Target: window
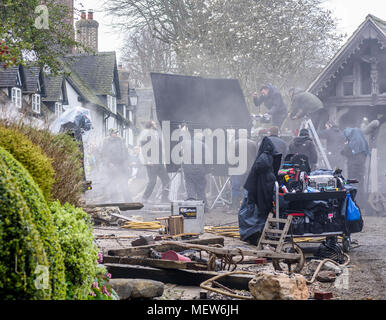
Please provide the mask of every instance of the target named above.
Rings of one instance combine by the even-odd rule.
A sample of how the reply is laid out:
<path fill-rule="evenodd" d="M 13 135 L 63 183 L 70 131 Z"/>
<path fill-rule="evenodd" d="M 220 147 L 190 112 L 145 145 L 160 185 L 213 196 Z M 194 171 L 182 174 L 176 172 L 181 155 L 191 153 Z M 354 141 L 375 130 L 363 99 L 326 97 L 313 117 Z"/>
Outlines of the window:
<path fill-rule="evenodd" d="M 362 62 L 360 66 L 361 66 L 361 94 L 366 95 L 370 95 L 371 93 L 371 83 L 372 85 L 371 76 L 371 64 L 364 62 Z"/>
<path fill-rule="evenodd" d="M 55 105 L 55 115 L 56 117 L 60 117 L 63 112 L 63 106 L 61 102 L 56 102 Z"/>
<path fill-rule="evenodd" d="M 107 98 L 107 104 L 109 109 L 115 114 L 116 114 L 117 110 L 117 106 L 116 97 L 115 97 L 108 95 Z"/>
<path fill-rule="evenodd" d="M 126 105 L 123 105 L 123 116 L 126 120 L 127 114 Z"/>
<path fill-rule="evenodd" d="M 39 94 L 33 94 L 32 97 L 32 111 L 36 113 L 40 114 L 41 109 L 41 105 L 40 96 Z"/>
<path fill-rule="evenodd" d="M 12 103 L 14 103 L 16 107 L 21 108 L 22 106 L 22 102 L 21 89 L 19 88 L 12 88 L 12 92 L 11 97 Z"/>
<path fill-rule="evenodd" d="M 354 89 L 353 82 L 344 82 L 343 85 L 343 95 L 346 96 L 353 96 L 353 91 Z"/>

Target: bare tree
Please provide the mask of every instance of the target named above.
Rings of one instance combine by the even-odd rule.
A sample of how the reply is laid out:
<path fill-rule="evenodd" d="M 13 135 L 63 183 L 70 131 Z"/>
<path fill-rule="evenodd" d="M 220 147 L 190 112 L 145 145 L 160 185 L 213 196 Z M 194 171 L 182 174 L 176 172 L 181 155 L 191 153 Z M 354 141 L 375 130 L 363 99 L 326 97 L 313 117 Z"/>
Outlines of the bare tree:
<path fill-rule="evenodd" d="M 176 71 L 175 54 L 170 45 L 154 37 L 150 31 L 146 28 L 132 33 L 125 39 L 124 46 L 122 49 L 123 54 L 122 57 L 124 63 L 130 73 L 130 80 L 135 87 L 147 87 L 151 86 L 150 75 L 149 77 L 150 72 L 160 72 L 167 73 Z"/>
<path fill-rule="evenodd" d="M 209 76 L 238 78 L 246 92 L 251 93 L 263 83 L 270 82 L 282 88 L 298 85 L 305 86 L 338 49 L 342 38 L 336 31 L 336 23 L 331 16 L 331 12 L 321 7 L 323 0 L 209 0 L 202 1 L 192 0 L 109 0 L 106 4 L 107 10 L 116 17 L 116 25 L 127 30 L 147 27 L 155 38 L 165 43 L 175 52 L 178 71 L 187 74 Z"/>

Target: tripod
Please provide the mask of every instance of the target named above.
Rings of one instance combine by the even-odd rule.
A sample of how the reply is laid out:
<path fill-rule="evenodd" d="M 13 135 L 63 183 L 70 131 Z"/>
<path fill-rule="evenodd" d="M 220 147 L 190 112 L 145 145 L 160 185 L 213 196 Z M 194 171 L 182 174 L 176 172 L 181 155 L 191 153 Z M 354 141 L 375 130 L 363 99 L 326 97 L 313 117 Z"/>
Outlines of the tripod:
<path fill-rule="evenodd" d="M 231 205 L 232 202 L 223 198 L 223 194 L 225 191 L 228 184 L 231 185 L 231 177 L 228 177 L 227 179 L 221 188 L 220 190 L 220 187 L 216 180 L 215 176 L 211 175 L 211 181 L 214 185 L 216 189 L 217 195 L 210 208 L 212 210 L 217 203 L 221 201 L 223 205 Z"/>

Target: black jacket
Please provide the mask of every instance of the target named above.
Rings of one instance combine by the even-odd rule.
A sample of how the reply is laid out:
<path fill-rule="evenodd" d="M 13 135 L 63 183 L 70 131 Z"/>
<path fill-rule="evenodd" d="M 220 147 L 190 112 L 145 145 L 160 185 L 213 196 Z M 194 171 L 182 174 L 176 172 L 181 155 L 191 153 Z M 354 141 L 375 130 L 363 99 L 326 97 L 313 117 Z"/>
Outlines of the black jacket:
<path fill-rule="evenodd" d="M 283 158 L 287 153 L 288 148 L 286 142 L 282 139 L 277 136 L 273 135 L 272 135 L 268 137 L 272 142 L 274 144 L 275 148 L 276 149 L 278 153 L 282 154 Z"/>
<path fill-rule="evenodd" d="M 103 162 L 106 164 L 111 164 L 117 167 L 121 167 L 128 168 L 129 164 L 129 154 L 128 149 L 125 144 L 124 140 L 119 137 L 108 136 L 104 141 L 102 148 L 102 152 Z"/>
<path fill-rule="evenodd" d="M 284 101 L 280 92 L 273 86 L 269 86 L 269 92 L 267 96 L 261 96 L 257 98 L 257 97 L 254 98 L 254 102 L 255 106 L 260 106 L 263 102 L 265 106 L 269 111 L 267 112 L 271 115 L 277 115 L 282 114 L 287 115 L 287 107 Z"/>
<path fill-rule="evenodd" d="M 262 214 L 268 213 L 272 208 L 273 195 L 276 178 L 277 173 L 280 167 L 281 158 L 281 154 L 278 154 L 272 142 L 268 137 L 264 137 L 260 146 L 257 157 L 252 167 L 244 187 L 248 192 L 248 198 L 255 203 Z"/>
<path fill-rule="evenodd" d="M 318 159 L 318 157 L 316 149 L 312 139 L 310 137 L 306 136 L 298 136 L 300 137 L 295 137 L 291 144 L 290 143 L 288 154 L 302 154 L 307 156 L 309 161 L 310 166 L 312 167 L 317 163 Z"/>

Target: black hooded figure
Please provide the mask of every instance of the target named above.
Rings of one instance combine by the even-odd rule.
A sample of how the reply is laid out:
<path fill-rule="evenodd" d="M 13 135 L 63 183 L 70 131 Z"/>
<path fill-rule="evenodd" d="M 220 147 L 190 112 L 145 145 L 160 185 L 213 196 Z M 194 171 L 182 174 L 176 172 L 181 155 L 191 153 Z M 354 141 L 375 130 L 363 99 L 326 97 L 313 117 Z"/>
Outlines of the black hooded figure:
<path fill-rule="evenodd" d="M 246 241 L 256 246 L 259 239 L 269 213 L 273 208 L 274 189 L 277 173 L 280 167 L 281 159 L 282 155 L 277 152 L 271 140 L 266 136 L 262 141 L 255 161 L 244 186 L 245 190 L 245 196 L 238 215 L 241 240 Z"/>

